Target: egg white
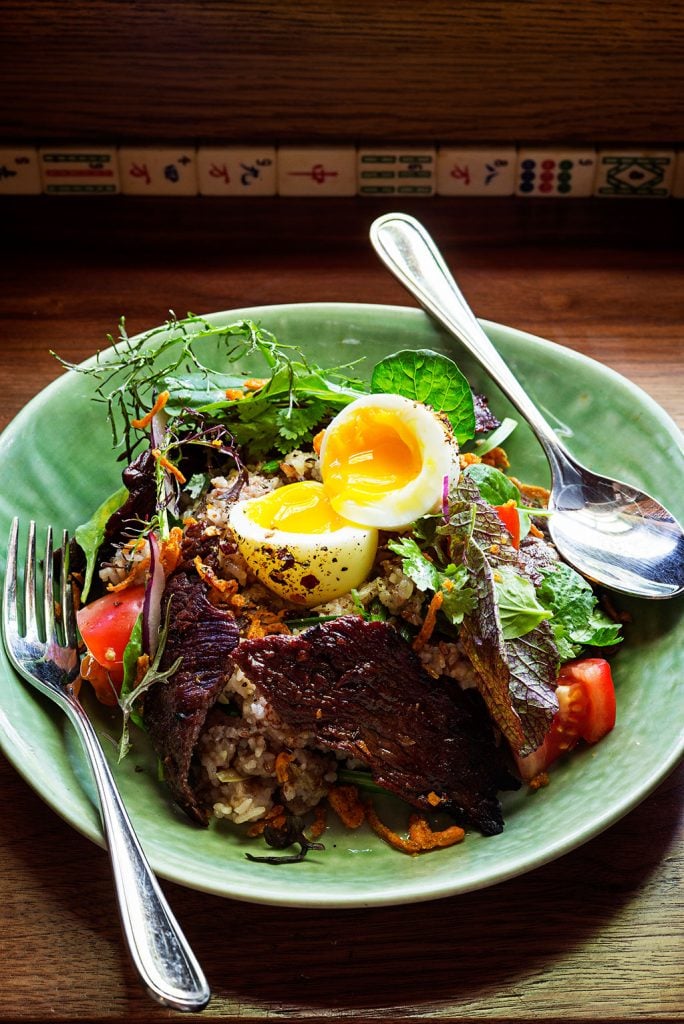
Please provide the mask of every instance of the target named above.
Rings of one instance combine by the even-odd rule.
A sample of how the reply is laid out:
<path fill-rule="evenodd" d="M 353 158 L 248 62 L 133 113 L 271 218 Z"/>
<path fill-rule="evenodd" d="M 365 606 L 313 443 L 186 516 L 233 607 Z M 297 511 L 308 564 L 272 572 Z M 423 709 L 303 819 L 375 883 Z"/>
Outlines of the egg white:
<path fill-rule="evenodd" d="M 259 525 L 250 517 L 250 505 L 259 498 L 236 504 L 229 513 L 229 524 L 236 538 L 239 549 L 255 576 L 266 586 L 286 601 L 305 607 L 312 607 L 334 599 L 359 586 L 367 577 L 373 564 L 378 544 L 378 535 L 375 529 L 362 528 L 351 524 L 335 530 L 310 534 L 280 530 Z"/>

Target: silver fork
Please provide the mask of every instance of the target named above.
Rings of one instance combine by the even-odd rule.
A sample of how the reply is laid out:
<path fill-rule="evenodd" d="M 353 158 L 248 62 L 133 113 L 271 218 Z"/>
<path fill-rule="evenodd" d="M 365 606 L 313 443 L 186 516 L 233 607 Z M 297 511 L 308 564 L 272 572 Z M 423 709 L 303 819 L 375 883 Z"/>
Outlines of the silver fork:
<path fill-rule="evenodd" d="M 92 724 L 76 696 L 72 685 L 79 672 L 76 623 L 69 576 L 67 532 L 63 534 L 61 553 L 54 554 L 52 528 L 47 528 L 42 589 L 38 582 L 40 570 L 36 558 L 36 523 L 30 522 L 24 574 L 24 597 L 22 610 L 17 595 L 19 524 L 15 518 L 10 531 L 3 601 L 3 637 L 10 661 L 22 676 L 57 703 L 76 728 L 88 757 L 99 796 L 101 817 L 112 868 L 123 930 L 134 965 L 150 995 L 163 1005 L 182 1011 L 202 1011 L 211 995 L 205 977 L 159 887 L 133 829 Z M 43 631 L 40 621 L 41 588 L 43 611 Z M 61 610 L 56 613 L 56 589 Z M 55 572 L 59 572 L 59 586 L 55 586 Z"/>

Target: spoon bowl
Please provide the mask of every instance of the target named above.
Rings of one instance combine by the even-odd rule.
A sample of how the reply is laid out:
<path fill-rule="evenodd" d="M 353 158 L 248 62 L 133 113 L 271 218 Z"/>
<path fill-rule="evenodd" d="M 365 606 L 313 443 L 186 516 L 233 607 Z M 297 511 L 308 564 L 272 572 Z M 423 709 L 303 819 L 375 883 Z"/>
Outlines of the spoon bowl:
<path fill-rule="evenodd" d="M 575 459 L 560 441 L 494 347 L 468 305 L 430 235 L 418 221 L 403 213 L 388 213 L 375 220 L 370 229 L 370 239 L 380 258 L 422 305 L 443 326 L 465 346 L 491 376 L 529 424 L 541 444 L 549 462 L 552 478 L 549 527 L 551 538 L 564 560 L 593 582 L 620 593 L 647 599 L 671 598 L 684 592 L 684 531 L 675 517 L 654 498 L 629 484 L 594 473 Z"/>

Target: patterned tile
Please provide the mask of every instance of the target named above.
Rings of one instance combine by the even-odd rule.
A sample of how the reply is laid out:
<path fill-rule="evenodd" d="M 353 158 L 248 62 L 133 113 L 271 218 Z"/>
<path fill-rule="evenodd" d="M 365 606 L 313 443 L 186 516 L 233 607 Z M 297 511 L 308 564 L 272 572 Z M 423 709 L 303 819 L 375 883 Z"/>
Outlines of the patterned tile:
<path fill-rule="evenodd" d="M 94 145 L 93 146 L 51 147 L 44 147 L 39 150 L 39 158 L 43 192 L 50 194 L 115 194 L 119 192 L 119 179 L 116 147 Z"/>
<path fill-rule="evenodd" d="M 397 195 L 414 196 L 434 194 L 436 182 L 436 149 L 431 147 L 363 147 L 358 150 L 358 194 L 363 195 Z"/>
<path fill-rule="evenodd" d="M 547 147 L 549 148 L 520 148 L 518 154 L 516 195 L 531 197 L 584 197 L 592 195 L 596 170 L 596 151 L 592 148 Z"/>
<path fill-rule="evenodd" d="M 118 154 L 122 193 L 133 195 L 166 195 L 189 196 L 198 194 L 196 155 L 195 147 L 121 147 Z"/>
<path fill-rule="evenodd" d="M 599 151 L 597 173 L 595 181 L 594 195 L 602 197 L 638 197 L 665 198 L 670 195 L 674 174 L 675 154 L 674 150 L 607 149 Z"/>
<path fill-rule="evenodd" d="M 677 152 L 672 188 L 672 195 L 677 198 L 684 198 L 684 149 Z"/>
<path fill-rule="evenodd" d="M 352 196 L 356 194 L 356 148 L 351 146 L 331 147 L 310 147 L 281 146 L 278 151 L 278 194 L 284 196 Z"/>
<path fill-rule="evenodd" d="M 275 195 L 277 186 L 277 160 L 275 147 L 231 146 L 227 147 L 199 147 L 197 154 L 197 169 L 200 194 L 208 196 L 226 195 L 261 196 Z"/>
<path fill-rule="evenodd" d="M 28 147 L 0 147 L 0 194 L 41 194 L 42 188 L 38 152 L 36 148 Z"/>
<path fill-rule="evenodd" d="M 436 190 L 438 195 L 509 196 L 514 192 L 517 153 L 515 147 L 491 147 L 447 146 L 439 148 L 437 155 Z"/>

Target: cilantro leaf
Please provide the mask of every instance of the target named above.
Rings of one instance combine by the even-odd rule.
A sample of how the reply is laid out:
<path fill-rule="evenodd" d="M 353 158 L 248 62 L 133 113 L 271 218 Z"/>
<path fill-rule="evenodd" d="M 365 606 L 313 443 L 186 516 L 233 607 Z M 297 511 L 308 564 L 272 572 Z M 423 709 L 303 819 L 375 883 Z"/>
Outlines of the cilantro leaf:
<path fill-rule="evenodd" d="M 456 364 L 449 357 L 428 349 L 415 350 L 402 350 L 383 359 L 373 368 L 371 379 L 371 392 L 394 393 L 410 398 L 430 406 L 437 412 L 446 413 L 452 425 L 457 442 L 462 443 L 473 438 L 475 433 L 475 417 L 473 397 L 469 383 Z"/>
<path fill-rule="evenodd" d="M 319 424 L 325 415 L 326 409 L 325 403 L 317 399 L 299 407 L 278 409 L 275 416 L 278 427 L 279 441 L 276 446 L 285 454 L 308 438 L 311 438 L 313 429 Z"/>
<path fill-rule="evenodd" d="M 469 581 L 467 569 L 461 565 L 449 564 L 443 569 L 438 568 L 421 550 L 414 539 L 402 536 L 399 540 L 389 540 L 388 547 L 402 557 L 402 570 L 415 584 L 420 591 L 430 590 L 435 593 L 442 592 L 441 611 L 452 624 L 459 625 L 463 620 L 464 616 L 474 608 L 474 594 L 471 588 L 467 585 Z"/>

